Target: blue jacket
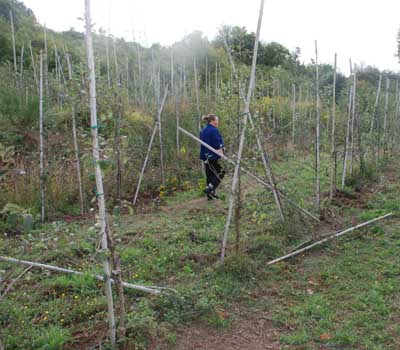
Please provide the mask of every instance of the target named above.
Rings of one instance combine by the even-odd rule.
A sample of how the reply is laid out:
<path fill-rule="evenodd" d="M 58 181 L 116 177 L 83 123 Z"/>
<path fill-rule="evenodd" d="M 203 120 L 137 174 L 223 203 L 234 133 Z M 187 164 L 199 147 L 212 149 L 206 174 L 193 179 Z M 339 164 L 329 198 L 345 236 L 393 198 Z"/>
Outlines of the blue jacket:
<path fill-rule="evenodd" d="M 224 148 L 224 143 L 222 137 L 217 128 L 209 124 L 200 132 L 200 139 L 212 147 L 217 150 Z M 222 158 L 216 154 L 202 145 L 201 144 L 200 155 L 200 159 L 204 161 L 208 159 L 211 160 L 217 160 Z"/>

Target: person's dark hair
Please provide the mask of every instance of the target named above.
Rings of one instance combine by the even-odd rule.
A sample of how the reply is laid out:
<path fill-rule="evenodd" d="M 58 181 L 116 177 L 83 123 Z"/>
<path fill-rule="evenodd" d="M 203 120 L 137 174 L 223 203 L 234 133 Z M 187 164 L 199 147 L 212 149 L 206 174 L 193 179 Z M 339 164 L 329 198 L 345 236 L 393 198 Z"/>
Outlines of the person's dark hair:
<path fill-rule="evenodd" d="M 203 122 L 207 123 L 208 124 L 213 121 L 218 120 L 218 116 L 217 116 L 213 114 L 209 114 L 207 115 L 203 115 L 202 118 Z"/>

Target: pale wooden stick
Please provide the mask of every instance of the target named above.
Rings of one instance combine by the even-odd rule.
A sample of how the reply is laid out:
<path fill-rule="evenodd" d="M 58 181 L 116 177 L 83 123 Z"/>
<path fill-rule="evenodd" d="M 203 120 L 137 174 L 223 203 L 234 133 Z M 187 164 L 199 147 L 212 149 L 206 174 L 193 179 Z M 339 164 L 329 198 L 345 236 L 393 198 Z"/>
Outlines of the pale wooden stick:
<path fill-rule="evenodd" d="M 36 267 L 56 272 L 82 276 L 84 275 L 88 275 L 93 278 L 100 281 L 105 281 L 104 277 L 100 275 L 86 274 L 82 272 L 73 270 L 72 269 L 62 268 L 56 266 L 40 263 L 23 260 L 18 259 L 11 257 L 4 256 L 0 256 L 0 260 L 6 262 L 25 265 L 32 267 Z M 160 294 L 163 288 L 155 287 L 149 287 L 123 282 L 123 286 L 129 289 L 133 289 L 145 292 L 152 294 Z M 111 283 L 115 283 L 113 279 L 110 279 Z"/>
<path fill-rule="evenodd" d="M 251 130 L 255 132 L 257 144 L 268 179 L 273 189 L 273 194 L 275 201 L 281 220 L 285 221 L 284 215 L 276 184 L 271 166 L 268 158 L 262 145 L 260 137 L 255 127 L 251 113 L 248 114 L 251 126 Z M 232 69 L 232 71 L 239 86 L 239 93 L 240 97 L 244 100 L 246 99 L 244 91 L 240 85 L 240 81 L 232 55 L 224 33 L 222 28 L 220 32 L 223 39 L 225 48 L 227 52 L 228 56 Z"/>
<path fill-rule="evenodd" d="M 239 141 L 239 147 L 237 157 L 237 163 L 236 163 L 232 182 L 227 219 L 226 220 L 222 244 L 221 251 L 221 255 L 220 259 L 222 264 L 224 261 L 226 248 L 229 230 L 233 212 L 234 203 L 236 191 L 239 179 L 240 164 L 244 148 L 245 136 L 247 125 L 248 117 L 250 113 L 250 102 L 253 95 L 255 84 L 257 59 L 260 33 L 262 22 L 264 6 L 264 0 L 261 0 L 257 28 L 254 45 L 252 65 L 249 84 L 247 96 L 245 103 L 243 123 L 242 129 Z"/>
<path fill-rule="evenodd" d="M 393 215 L 393 213 L 389 213 L 385 215 L 368 221 L 347 229 L 343 231 L 337 233 L 322 240 L 316 242 L 308 246 L 281 257 L 273 260 L 267 263 L 267 265 L 272 265 L 292 257 L 300 254 L 311 249 L 316 246 L 320 245 L 328 241 L 341 236 L 347 233 L 351 232 L 355 230 L 371 224 L 379 220 L 380 220 L 384 219 Z"/>
<path fill-rule="evenodd" d="M 101 227 L 101 245 L 103 250 L 109 253 L 108 244 L 106 208 L 102 176 L 102 173 L 99 162 L 100 158 L 99 149 L 100 149 L 98 135 L 97 107 L 96 92 L 96 84 L 95 67 L 92 34 L 92 28 L 90 6 L 90 0 L 85 0 L 85 20 L 87 57 L 90 77 L 90 106 L 91 124 L 93 144 L 93 157 L 95 164 L 96 189 L 97 193 L 99 210 L 99 220 Z M 113 295 L 111 285 L 111 267 L 108 255 L 104 258 L 103 265 L 105 276 L 105 281 L 106 295 L 108 307 L 108 320 L 110 340 L 112 349 L 116 349 L 116 327 L 114 311 Z"/>
<path fill-rule="evenodd" d="M 315 54 L 316 60 L 315 64 L 316 74 L 316 191 L 316 208 L 319 213 L 320 210 L 321 193 L 320 182 L 320 102 L 319 81 L 319 77 L 318 56 L 318 52 L 317 41 L 315 41 Z"/>
<path fill-rule="evenodd" d="M 337 69 L 337 55 L 335 52 L 334 61 L 334 72 L 332 92 L 332 119 L 331 142 L 331 154 L 332 162 L 331 166 L 330 187 L 330 200 L 332 200 L 335 192 L 336 192 L 336 178 L 337 168 L 336 145 L 336 136 L 335 132 L 336 122 L 336 91 Z"/>
<path fill-rule="evenodd" d="M 166 98 L 168 91 L 166 88 L 163 99 L 157 114 L 157 121 L 154 127 L 148 147 L 144 163 L 143 164 L 137 186 L 133 202 L 133 205 L 135 205 L 137 201 L 141 185 L 141 184 L 148 161 L 152 148 L 152 147 L 156 133 L 159 127 L 159 124 L 160 116 L 163 110 Z"/>
<path fill-rule="evenodd" d="M 32 66 L 33 70 L 34 78 L 36 85 L 38 93 L 39 93 L 39 83 L 38 81 L 36 67 L 33 52 L 31 41 L 29 41 L 30 50 Z"/>
<path fill-rule="evenodd" d="M 10 16 L 10 20 L 12 37 L 13 53 L 14 66 L 14 70 L 16 82 L 17 89 L 18 87 L 18 74 L 17 63 L 16 52 L 15 33 L 14 23 L 13 14 L 11 10 L 9 12 Z"/>
<path fill-rule="evenodd" d="M 344 188 L 345 184 L 346 177 L 347 171 L 347 166 L 348 154 L 350 131 L 351 110 L 352 98 L 353 87 L 352 85 L 350 86 L 349 95 L 348 107 L 347 120 L 346 137 L 345 141 L 344 150 L 343 169 L 342 174 L 341 188 Z"/>
<path fill-rule="evenodd" d="M 40 153 L 40 183 L 41 205 L 41 222 L 43 223 L 45 219 L 45 169 L 44 138 L 44 134 L 43 111 L 43 54 L 40 50 L 40 83 L 39 90 L 40 88 L 39 101 L 39 123 Z"/>
<path fill-rule="evenodd" d="M 79 149 L 76 124 L 75 106 L 75 102 L 71 98 L 71 108 L 72 128 L 73 140 L 75 157 L 78 185 L 80 200 L 80 210 L 82 216 L 84 213 L 84 202 L 83 187 L 81 175 L 81 166 L 79 154 Z M 72 66 L 69 55 L 70 54 L 66 54 L 67 65 L 68 71 L 68 77 L 71 83 L 73 78 L 72 73 Z"/>

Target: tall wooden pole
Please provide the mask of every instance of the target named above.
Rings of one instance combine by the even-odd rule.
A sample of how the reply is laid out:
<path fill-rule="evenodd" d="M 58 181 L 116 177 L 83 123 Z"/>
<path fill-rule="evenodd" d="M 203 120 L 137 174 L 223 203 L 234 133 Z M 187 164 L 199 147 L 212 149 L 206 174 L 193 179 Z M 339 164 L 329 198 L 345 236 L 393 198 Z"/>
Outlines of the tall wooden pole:
<path fill-rule="evenodd" d="M 254 45 L 252 65 L 248 90 L 247 97 L 245 102 L 243 122 L 242 129 L 239 141 L 239 146 L 237 158 L 237 161 L 234 172 L 229 200 L 229 204 L 228 213 L 225 225 L 220 259 L 222 264 L 224 261 L 226 248 L 229 230 L 233 212 L 234 207 L 234 203 L 238 181 L 241 160 L 244 148 L 245 136 L 246 131 L 247 127 L 248 117 L 250 113 L 250 104 L 253 93 L 255 86 L 255 78 L 258 50 L 260 33 L 262 22 L 264 6 L 264 0 L 261 0 L 258 22 Z"/>
<path fill-rule="evenodd" d="M 332 116 L 331 139 L 331 165 L 330 188 L 330 200 L 332 200 L 334 195 L 336 191 L 336 179 L 337 167 L 336 144 L 336 91 L 337 69 L 337 55 L 335 52 L 334 61 L 334 74 L 333 78 L 332 97 Z"/>
<path fill-rule="evenodd" d="M 318 56 L 318 52 L 317 41 L 315 41 L 315 55 L 316 59 L 315 63 L 316 75 L 316 141 L 315 145 L 316 149 L 316 188 L 315 192 L 316 198 L 316 208 L 319 213 L 320 210 L 320 199 L 321 201 L 320 194 L 321 191 L 320 186 L 320 102 L 319 81 L 319 77 Z"/>
<path fill-rule="evenodd" d="M 99 160 L 100 160 L 99 150 L 98 129 L 96 91 L 96 85 L 95 68 L 93 47 L 90 5 L 90 0 L 85 0 L 86 43 L 87 56 L 90 78 L 90 100 L 91 126 L 93 142 L 93 155 L 95 166 L 96 187 L 99 210 L 99 221 L 101 229 L 101 243 L 102 249 L 108 252 L 108 238 L 107 231 L 108 229 L 106 213 L 106 207 L 102 176 Z M 114 311 L 113 299 L 110 276 L 111 276 L 111 270 L 109 258 L 107 255 L 103 260 L 103 265 L 105 276 L 106 298 L 107 298 L 108 310 L 109 335 L 112 349 L 116 349 L 116 329 Z"/>
<path fill-rule="evenodd" d="M 344 153 L 343 166 L 342 173 L 341 188 L 344 188 L 346 179 L 347 171 L 348 155 L 349 151 L 348 150 L 349 146 L 350 130 L 351 112 L 352 100 L 353 89 L 353 85 L 351 85 L 350 88 L 349 92 L 349 96 L 347 112 L 347 119 L 346 136 L 344 148 Z"/>
<path fill-rule="evenodd" d="M 31 61 L 34 77 L 34 78 L 38 93 L 39 93 L 39 82 L 38 82 L 36 66 L 33 51 L 31 41 L 29 43 L 30 49 Z"/>
<path fill-rule="evenodd" d="M 353 70 L 353 84 L 352 105 L 352 112 L 351 125 L 351 129 L 350 133 L 351 135 L 350 156 L 350 177 L 353 173 L 353 169 L 354 151 L 355 130 L 356 114 L 356 90 L 357 76 L 355 68 Z"/>
<path fill-rule="evenodd" d="M 81 174 L 81 166 L 79 153 L 79 149 L 77 133 L 76 120 L 75 106 L 75 102 L 71 97 L 71 109 L 72 129 L 74 149 L 75 157 L 76 169 L 78 184 L 80 203 L 80 207 L 81 215 L 83 215 L 85 211 L 84 208 L 84 201 L 83 188 Z M 72 65 L 70 59 L 69 54 L 66 54 L 69 81 L 72 83 Z"/>
<path fill-rule="evenodd" d="M 383 140 L 382 144 L 385 157 L 386 155 L 387 157 L 388 145 L 388 139 L 387 134 L 388 130 L 387 129 L 388 123 L 388 119 L 389 99 L 390 81 L 389 77 L 386 77 L 385 99 L 384 111 L 384 115 L 383 134 Z"/>
<path fill-rule="evenodd" d="M 17 61 L 16 52 L 15 33 L 14 23 L 13 14 L 11 10 L 9 12 L 10 16 L 11 30 L 12 38 L 13 52 L 14 70 L 15 77 L 16 81 L 16 86 L 18 89 L 18 76 Z"/>
<path fill-rule="evenodd" d="M 43 223 L 45 219 L 45 177 L 45 161 L 44 138 L 43 105 L 43 54 L 40 50 L 40 69 L 39 102 L 39 127 L 40 149 L 40 182 L 41 204 L 41 222 Z"/>

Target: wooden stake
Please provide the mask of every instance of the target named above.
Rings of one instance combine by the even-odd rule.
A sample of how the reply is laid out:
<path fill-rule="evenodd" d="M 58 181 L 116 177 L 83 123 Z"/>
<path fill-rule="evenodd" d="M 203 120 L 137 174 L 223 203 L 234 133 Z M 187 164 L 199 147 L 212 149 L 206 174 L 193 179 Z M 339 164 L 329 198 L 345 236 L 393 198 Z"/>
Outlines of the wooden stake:
<path fill-rule="evenodd" d="M 14 69 L 15 76 L 16 82 L 16 86 L 18 89 L 18 75 L 17 62 L 16 51 L 15 34 L 14 23 L 13 14 L 11 10 L 9 11 L 10 17 L 11 29 L 12 39 L 13 51 Z"/>
<path fill-rule="evenodd" d="M 318 54 L 317 41 L 315 41 L 315 54 L 316 60 L 315 64 L 316 72 L 316 193 L 316 208 L 318 213 L 320 210 L 321 193 L 320 182 L 320 104 L 319 81 L 319 75 L 318 58 Z"/>
<path fill-rule="evenodd" d="M 102 249 L 108 252 L 108 237 L 107 232 L 108 228 L 107 224 L 105 200 L 101 169 L 100 164 L 98 132 L 97 112 L 96 89 L 96 83 L 94 58 L 92 36 L 92 29 L 90 7 L 90 0 L 85 0 L 86 41 L 87 55 L 90 78 L 90 100 L 91 124 L 93 143 L 93 157 L 95 164 L 96 187 L 99 209 L 99 220 L 101 227 L 101 243 Z M 113 295 L 111 285 L 111 269 L 108 256 L 103 260 L 103 265 L 105 276 L 106 295 L 108 307 L 108 313 L 109 333 L 112 350 L 116 349 L 116 329 L 114 312 Z"/>
<path fill-rule="evenodd" d="M 336 125 L 336 91 L 337 69 L 337 55 L 335 52 L 334 61 L 334 74 L 333 78 L 332 97 L 332 117 L 331 140 L 331 165 L 330 188 L 330 200 L 332 200 L 334 195 L 336 192 L 336 181 L 337 167 L 336 144 L 336 129 L 335 131 Z"/>
<path fill-rule="evenodd" d="M 341 236 L 345 234 L 366 226 L 371 224 L 375 222 L 389 217 L 393 215 L 393 213 L 389 213 L 385 215 L 368 221 L 360 224 L 356 226 L 352 227 L 321 240 L 314 243 L 301 249 L 295 251 L 291 253 L 281 257 L 273 260 L 267 263 L 267 266 L 272 265 L 292 257 L 298 255 L 315 247 L 333 239 Z"/>
<path fill-rule="evenodd" d="M 133 205 L 135 205 L 137 201 L 141 185 L 141 184 L 144 174 L 150 155 L 155 136 L 156 136 L 157 129 L 159 128 L 159 124 L 158 122 L 160 119 L 159 115 L 160 116 L 163 110 L 168 91 L 168 89 L 166 89 L 164 95 L 164 96 L 157 114 L 157 118 L 156 119 L 157 121 L 154 127 L 148 147 L 144 163 L 143 164 L 136 189 L 135 196 L 134 195 Z"/>
<path fill-rule="evenodd" d="M 39 84 L 37 74 L 35 62 L 33 52 L 31 41 L 29 41 L 30 51 L 31 57 L 31 61 L 33 70 L 34 78 L 38 93 L 39 95 Z"/>
<path fill-rule="evenodd" d="M 41 204 L 41 222 L 44 223 L 45 217 L 45 175 L 45 162 L 44 137 L 45 137 L 44 133 L 43 110 L 43 54 L 40 50 L 40 83 L 39 87 L 40 91 L 39 96 L 39 127 L 40 149 L 40 182 Z"/>
<path fill-rule="evenodd" d="M 350 129 L 351 112 L 352 98 L 353 91 L 353 87 L 352 85 L 350 86 L 349 95 L 348 107 L 347 120 L 346 137 L 345 141 L 344 150 L 343 169 L 342 174 L 341 188 L 343 189 L 345 185 L 345 183 L 347 172 L 348 152 L 349 145 Z"/>
<path fill-rule="evenodd" d="M 81 272 L 70 269 L 62 268 L 51 265 L 34 262 L 23 260 L 5 256 L 0 256 L 0 260 L 5 262 L 17 264 L 28 265 L 26 266 L 36 267 L 56 272 L 77 275 L 82 276 L 87 274 Z M 158 287 L 149 287 L 123 282 L 123 285 L 125 288 L 137 290 L 148 293 L 157 295 L 161 293 L 162 288 Z M 105 277 L 98 275 L 94 275 L 90 274 L 88 275 L 100 281 L 105 281 Z M 112 279 L 109 280 L 113 283 L 116 282 Z"/>
<path fill-rule="evenodd" d="M 247 96 L 245 103 L 243 123 L 242 130 L 239 141 L 239 147 L 237 157 L 237 161 L 234 172 L 229 200 L 229 205 L 227 218 L 226 220 L 223 238 L 221 250 L 221 255 L 220 260 L 222 264 L 224 262 L 225 254 L 229 230 L 233 212 L 235 196 L 237 186 L 241 160 L 244 148 L 245 134 L 246 133 L 248 117 L 250 113 L 250 102 L 254 92 L 255 84 L 256 67 L 258 51 L 260 33 L 262 22 L 263 13 L 264 7 L 264 0 L 261 0 L 258 22 L 253 52 L 252 68 L 251 69 L 250 79 Z"/>
<path fill-rule="evenodd" d="M 76 123 L 75 106 L 75 102 L 71 98 L 71 109 L 72 129 L 75 158 L 77 178 L 78 182 L 78 186 L 80 202 L 80 207 L 81 215 L 83 215 L 85 211 L 84 208 L 84 201 L 83 188 L 81 174 L 81 168 L 79 152 L 79 147 L 78 143 Z M 67 65 L 68 71 L 68 76 L 71 83 L 72 81 L 72 65 L 70 61 L 69 54 L 66 54 Z"/>

